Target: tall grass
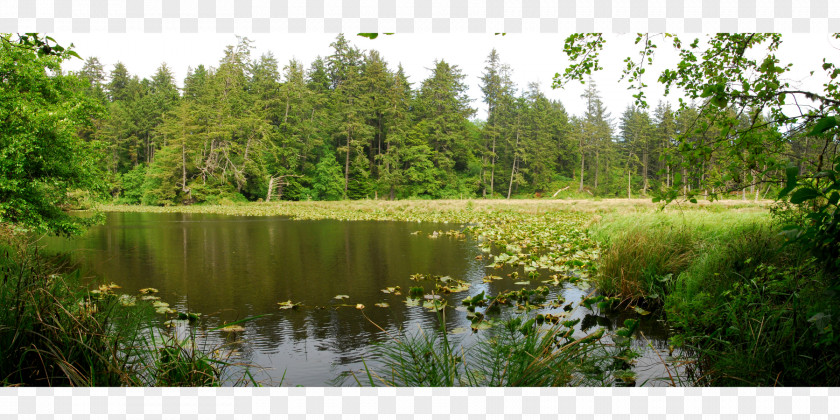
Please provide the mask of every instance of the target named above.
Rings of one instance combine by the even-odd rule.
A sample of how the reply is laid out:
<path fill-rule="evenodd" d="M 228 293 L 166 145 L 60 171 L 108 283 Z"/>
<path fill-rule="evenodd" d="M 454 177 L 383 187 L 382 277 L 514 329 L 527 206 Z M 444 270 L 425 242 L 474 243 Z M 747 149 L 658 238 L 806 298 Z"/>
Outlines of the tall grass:
<path fill-rule="evenodd" d="M 119 295 L 107 286 L 93 293 L 85 289 L 79 270 L 69 271 L 65 261 L 43 255 L 23 236 L 3 227 L 0 231 L 0 300 L 5 308 L 0 313 L 0 385 L 47 386 L 196 386 L 219 385 L 227 362 L 222 358 L 211 358 L 208 353 L 197 347 L 194 336 L 179 340 L 158 327 L 152 306 L 127 295 Z"/>
<path fill-rule="evenodd" d="M 378 345 L 374 360 L 384 367 L 378 370 L 366 366 L 365 377 L 356 382 L 361 385 L 410 386 L 472 386 L 489 387 L 512 386 L 552 387 L 565 386 L 601 386 L 613 383 L 608 369 L 614 362 L 613 355 L 600 339 L 604 331 L 600 330 L 576 339 L 571 338 L 571 330 L 560 325 L 536 325 L 534 318 L 527 320 L 518 317 L 499 322 L 489 330 L 482 331 L 474 344 L 466 345 L 452 339 L 445 329 L 433 330 L 420 330 L 413 334 L 402 334 Z"/>
<path fill-rule="evenodd" d="M 675 279 L 720 245 L 744 238 L 750 238 L 755 231 L 767 232 L 769 218 L 766 212 L 711 212 L 703 210 L 654 212 L 611 215 L 593 227 L 593 237 L 602 244 L 602 253 L 598 264 L 596 282 L 598 289 L 605 294 L 622 297 L 633 303 L 644 301 L 650 306 L 660 306 L 669 292 L 668 286 L 675 283 Z"/>
<path fill-rule="evenodd" d="M 764 213 L 710 212 L 693 212 L 615 216 L 594 227 L 594 236 L 604 244 L 595 283 L 605 293 L 662 308 L 664 317 L 675 330 L 671 343 L 686 350 L 695 368 L 691 378 L 695 384 L 721 386 L 835 386 L 840 384 L 840 337 L 837 333 L 839 324 L 840 291 L 834 290 L 820 263 L 795 244 L 786 243 L 780 229 Z"/>

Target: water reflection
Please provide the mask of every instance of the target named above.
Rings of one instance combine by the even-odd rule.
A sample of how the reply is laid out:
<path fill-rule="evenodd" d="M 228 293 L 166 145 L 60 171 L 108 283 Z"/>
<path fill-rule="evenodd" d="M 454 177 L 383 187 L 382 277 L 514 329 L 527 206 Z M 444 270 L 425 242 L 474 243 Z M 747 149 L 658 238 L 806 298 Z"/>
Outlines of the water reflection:
<path fill-rule="evenodd" d="M 284 376 L 283 385 L 323 386 L 348 370 L 358 371 L 377 349 L 370 345 L 402 330 L 435 329 L 438 315 L 420 307 L 406 307 L 404 303 L 408 289 L 416 284 L 408 278 L 415 273 L 447 275 L 470 282 L 470 290 L 444 297 L 456 307 L 463 298 L 484 291 L 487 295 L 523 288 L 507 275 L 512 269 L 486 269 L 486 261 L 474 259 L 480 252 L 472 238 L 458 239 L 443 235 L 429 239 L 428 232 L 462 228 L 456 225 L 404 222 L 292 221 L 282 217 L 240 217 L 217 215 L 141 213 L 108 213 L 105 224 L 94 228 L 78 239 L 48 238 L 44 240 L 48 251 L 68 254 L 87 271 L 121 285 L 128 294 L 149 286 L 159 289 L 161 298 L 180 312 L 202 312 L 206 330 L 224 323 L 262 314 L 268 315 L 243 324 L 243 333 L 205 332 L 208 349 L 234 340 L 241 360 L 266 368 L 254 376 L 261 381 L 274 384 Z M 623 322 L 622 315 L 607 318 L 578 307 L 576 314 L 586 326 L 611 326 Z M 577 302 L 589 292 L 570 286 L 551 291 L 549 300 L 561 292 L 569 304 Z M 445 320 L 447 331 L 470 325 L 463 314 L 449 309 Z M 278 310 L 278 302 L 289 300 L 305 305 L 300 309 Z M 384 294 L 380 289 L 399 286 L 406 295 Z M 653 328 L 648 338 L 661 340 L 667 333 Z M 487 284 L 481 279 L 489 273 L 503 278 Z M 469 343 L 473 338 L 468 334 L 458 337 Z M 346 300 L 335 300 L 335 295 L 350 295 Z M 389 303 L 387 309 L 374 306 L 380 302 Z M 531 281 L 531 288 L 541 285 L 539 279 Z M 359 302 L 365 306 L 364 312 L 354 308 Z"/>

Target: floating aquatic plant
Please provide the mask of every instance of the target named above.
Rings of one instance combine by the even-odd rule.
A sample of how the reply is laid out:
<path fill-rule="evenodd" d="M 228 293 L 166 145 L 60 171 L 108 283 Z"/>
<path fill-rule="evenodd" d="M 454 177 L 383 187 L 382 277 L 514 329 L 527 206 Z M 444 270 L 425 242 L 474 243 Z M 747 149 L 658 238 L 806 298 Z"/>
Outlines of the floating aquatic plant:
<path fill-rule="evenodd" d="M 300 308 L 301 304 L 300 302 L 294 303 L 290 300 L 289 300 L 282 302 L 278 302 L 278 309 L 285 310 L 291 309 L 295 309 Z"/>

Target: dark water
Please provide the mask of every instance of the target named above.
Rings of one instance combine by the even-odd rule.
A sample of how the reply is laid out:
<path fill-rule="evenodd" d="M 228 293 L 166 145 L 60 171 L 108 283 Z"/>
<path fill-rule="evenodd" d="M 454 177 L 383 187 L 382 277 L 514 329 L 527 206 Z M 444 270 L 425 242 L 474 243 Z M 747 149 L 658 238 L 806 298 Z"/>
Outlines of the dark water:
<path fill-rule="evenodd" d="M 159 288 L 161 299 L 180 312 L 202 312 L 204 342 L 208 349 L 234 340 L 237 359 L 261 367 L 251 370 L 259 381 L 270 384 L 299 385 L 319 386 L 337 384 L 334 379 L 351 371 L 358 372 L 377 350 L 370 344 L 384 340 L 400 330 L 433 329 L 439 324 L 437 315 L 421 307 L 406 307 L 404 301 L 409 287 L 417 284 L 408 278 L 415 273 L 446 275 L 471 283 L 470 290 L 446 296 L 450 304 L 458 305 L 463 298 L 485 291 L 490 294 L 523 288 L 505 275 L 508 271 L 485 268 L 486 262 L 475 257 L 482 254 L 469 234 L 464 240 L 448 236 L 428 237 L 432 231 L 462 230 L 460 225 L 405 222 L 332 221 L 294 221 L 279 217 L 246 217 L 215 215 L 140 213 L 108 213 L 105 223 L 74 239 L 47 238 L 43 241 L 48 251 L 68 254 L 86 271 L 99 278 L 123 286 L 121 292 L 132 294 L 145 287 Z M 654 351 L 648 349 L 636 368 L 640 383 L 659 384 L 653 378 L 668 376 Z M 604 317 L 580 307 L 574 311 L 586 326 L 615 328 L 628 314 Z M 641 326 L 646 336 L 662 354 L 666 332 L 660 321 L 648 320 Z M 242 324 L 246 330 L 235 334 L 205 331 L 221 324 L 261 314 L 266 316 Z M 588 292 L 569 285 L 552 289 L 552 295 L 562 293 L 568 302 L 577 302 Z M 447 310 L 447 330 L 470 325 L 461 312 Z M 290 300 L 305 305 L 297 310 L 278 310 L 278 302 Z M 404 295 L 384 294 L 381 289 L 400 285 Z M 502 275 L 503 280 L 483 284 L 482 278 L 488 274 Z M 468 332 L 457 335 L 469 343 L 472 334 Z M 335 300 L 335 295 L 349 295 L 349 299 Z M 388 308 L 375 307 L 375 303 L 389 303 Z M 359 303 L 366 307 L 362 312 L 354 307 Z M 537 279 L 529 287 L 542 285 Z M 349 378 L 344 384 L 357 384 Z"/>

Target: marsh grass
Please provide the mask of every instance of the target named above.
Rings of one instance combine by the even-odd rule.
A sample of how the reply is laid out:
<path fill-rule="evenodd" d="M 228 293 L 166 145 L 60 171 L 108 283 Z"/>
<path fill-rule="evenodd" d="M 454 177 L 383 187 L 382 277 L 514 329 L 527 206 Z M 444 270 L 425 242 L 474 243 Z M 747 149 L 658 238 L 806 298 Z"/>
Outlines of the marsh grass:
<path fill-rule="evenodd" d="M 672 344 L 683 349 L 690 365 L 688 382 L 695 385 L 730 386 L 835 386 L 839 383 L 840 356 L 838 331 L 838 294 L 820 263 L 799 246 L 786 242 L 779 228 L 765 212 L 745 211 L 739 212 L 693 211 L 681 213 L 663 214 L 614 215 L 593 228 L 593 236 L 602 243 L 602 253 L 597 265 L 596 285 L 603 292 L 659 308 L 675 332 L 671 338 Z"/>
<path fill-rule="evenodd" d="M 482 331 L 469 346 L 453 340 L 444 327 L 437 330 L 419 330 L 413 334 L 401 333 L 377 345 L 372 359 L 383 368 L 373 369 L 366 364 L 362 379 L 354 375 L 357 384 L 373 386 L 436 386 L 513 387 L 604 386 L 613 382 L 609 369 L 615 359 L 605 343 L 600 342 L 604 329 L 572 339 L 570 330 L 561 325 L 538 325 L 533 318 L 515 317 L 495 323 L 489 330 Z M 444 325 L 441 314 L 440 325 Z"/>
<path fill-rule="evenodd" d="M 99 209 L 108 212 L 146 212 L 216 214 L 247 216 L 286 216 L 298 219 L 445 221 L 460 223 L 473 222 L 494 214 L 509 214 L 536 215 L 555 212 L 580 212 L 590 214 L 610 214 L 645 213 L 662 207 L 648 199 L 516 199 L 512 200 L 492 199 L 471 199 L 467 200 L 397 200 L 393 201 L 379 200 L 315 201 L 285 201 L 265 203 L 240 203 L 224 205 L 143 206 L 135 205 L 100 205 Z M 674 204 L 668 209 L 704 209 L 715 212 L 726 211 L 751 211 L 765 209 L 772 202 L 758 201 L 723 200 L 712 203 L 684 204 Z"/>
<path fill-rule="evenodd" d="M 768 252 L 767 248 L 762 249 L 750 248 L 746 241 L 753 239 L 756 233 L 768 233 L 769 217 L 766 211 L 719 212 L 697 209 L 689 211 L 649 212 L 634 214 L 617 214 L 606 218 L 592 229 L 592 236 L 601 243 L 601 255 L 597 265 L 596 284 L 599 290 L 606 294 L 620 297 L 634 304 L 642 301 L 653 307 L 660 306 L 677 278 L 690 269 L 695 271 L 703 269 L 697 263 L 707 260 L 708 255 L 725 244 L 737 243 L 742 245 L 735 259 L 754 251 L 760 253 Z M 696 277 L 704 278 L 709 273 L 699 272 Z"/>

